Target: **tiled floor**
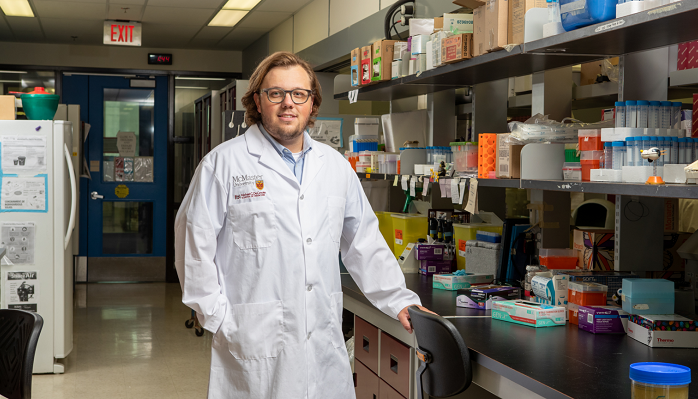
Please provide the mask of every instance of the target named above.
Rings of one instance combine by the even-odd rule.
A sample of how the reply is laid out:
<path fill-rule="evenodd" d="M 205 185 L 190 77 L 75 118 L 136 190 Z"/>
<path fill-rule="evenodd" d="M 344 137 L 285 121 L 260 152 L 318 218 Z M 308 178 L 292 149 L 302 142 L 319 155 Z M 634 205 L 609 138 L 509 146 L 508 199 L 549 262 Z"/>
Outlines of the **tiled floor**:
<path fill-rule="evenodd" d="M 182 304 L 179 284 L 156 283 L 152 284 L 99 284 L 77 285 L 74 321 L 74 349 L 65 360 L 66 369 L 65 374 L 49 375 L 37 375 L 33 377 L 32 397 L 36 399 L 63 398 L 79 399 L 86 398 L 145 398 L 149 399 L 168 398 L 205 398 L 209 374 L 211 334 L 206 332 L 203 337 L 197 337 L 192 329 L 185 328 L 184 323 L 190 316 L 190 310 Z"/>

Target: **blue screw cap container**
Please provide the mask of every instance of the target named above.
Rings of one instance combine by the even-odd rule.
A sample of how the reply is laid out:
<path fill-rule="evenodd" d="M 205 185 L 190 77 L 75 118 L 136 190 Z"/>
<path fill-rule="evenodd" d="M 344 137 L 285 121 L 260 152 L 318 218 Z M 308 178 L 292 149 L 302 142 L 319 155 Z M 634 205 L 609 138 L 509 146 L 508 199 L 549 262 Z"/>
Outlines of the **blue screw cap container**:
<path fill-rule="evenodd" d="M 564 30 L 569 31 L 586 26 L 595 24 L 616 18 L 616 10 L 617 0 L 560 0 L 561 19 Z"/>
<path fill-rule="evenodd" d="M 686 385 L 691 383 L 691 369 L 685 366 L 667 363 L 653 362 L 644 362 L 642 363 L 635 363 L 630 365 L 630 369 L 629 376 L 631 380 L 647 384 L 662 385 Z"/>

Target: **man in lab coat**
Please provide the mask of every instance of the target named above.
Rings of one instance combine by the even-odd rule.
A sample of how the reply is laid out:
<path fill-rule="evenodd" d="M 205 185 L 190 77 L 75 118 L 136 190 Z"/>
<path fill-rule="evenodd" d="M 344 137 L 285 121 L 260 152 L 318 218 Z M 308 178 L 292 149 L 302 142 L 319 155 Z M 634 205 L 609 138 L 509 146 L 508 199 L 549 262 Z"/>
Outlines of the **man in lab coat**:
<path fill-rule="evenodd" d="M 279 51 L 261 62 L 251 77 L 248 91 L 242 100 L 246 110 L 246 122 L 250 127 L 244 135 L 217 146 L 199 164 L 176 218 L 176 266 L 183 290 L 183 303 L 195 310 L 203 327 L 214 334 L 208 398 L 306 398 L 311 399 L 354 398 L 353 381 L 341 327 L 342 301 L 338 253 L 355 281 L 370 301 L 380 310 L 399 321 L 411 333 L 407 307 L 422 304 L 416 294 L 406 289 L 403 274 L 394 256 L 379 231 L 378 222 L 355 173 L 340 153 L 311 139 L 305 129 L 312 126 L 322 100 L 319 82 L 309 65 L 294 54 Z"/>

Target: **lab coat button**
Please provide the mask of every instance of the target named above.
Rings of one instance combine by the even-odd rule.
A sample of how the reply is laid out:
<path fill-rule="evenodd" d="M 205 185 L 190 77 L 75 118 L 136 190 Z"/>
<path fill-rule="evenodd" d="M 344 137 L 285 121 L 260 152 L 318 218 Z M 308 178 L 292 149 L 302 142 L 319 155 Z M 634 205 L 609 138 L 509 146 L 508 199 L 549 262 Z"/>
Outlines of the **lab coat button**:
<path fill-rule="evenodd" d="M 307 288 L 307 290 L 308 292 L 312 291 L 313 288 L 312 285 L 308 285 Z"/>
<path fill-rule="evenodd" d="M 309 340 L 311 336 L 311 333 L 308 333 L 307 338 Z"/>
<path fill-rule="evenodd" d="M 301 195 L 300 198 L 300 200 L 303 200 L 304 199 L 304 195 Z"/>
<path fill-rule="evenodd" d="M 310 238 L 309 237 L 306 241 L 309 246 L 312 242 L 312 239 Z"/>

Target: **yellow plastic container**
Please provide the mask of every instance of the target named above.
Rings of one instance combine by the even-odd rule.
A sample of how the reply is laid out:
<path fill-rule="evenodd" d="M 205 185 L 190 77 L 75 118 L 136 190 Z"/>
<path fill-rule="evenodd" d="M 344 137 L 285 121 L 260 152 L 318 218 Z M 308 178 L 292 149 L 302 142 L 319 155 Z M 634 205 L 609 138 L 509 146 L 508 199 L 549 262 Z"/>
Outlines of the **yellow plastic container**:
<path fill-rule="evenodd" d="M 379 222 L 379 229 L 391 251 L 394 251 L 394 244 L 395 240 L 394 238 L 393 223 L 393 219 L 391 216 L 395 212 L 375 212 Z"/>
<path fill-rule="evenodd" d="M 412 214 L 398 214 L 396 213 L 391 215 L 393 224 L 394 253 L 396 257 L 399 257 L 403 252 L 406 246 L 410 243 L 416 243 L 420 237 L 426 239 L 428 232 L 428 219 L 426 215 Z"/>
<path fill-rule="evenodd" d="M 476 240 L 476 235 L 477 231 L 484 231 L 502 234 L 502 225 L 482 223 L 471 223 L 469 224 L 453 224 L 454 234 L 454 242 L 457 247 L 457 269 L 466 269 L 465 253 L 466 241 L 471 240 Z"/>

